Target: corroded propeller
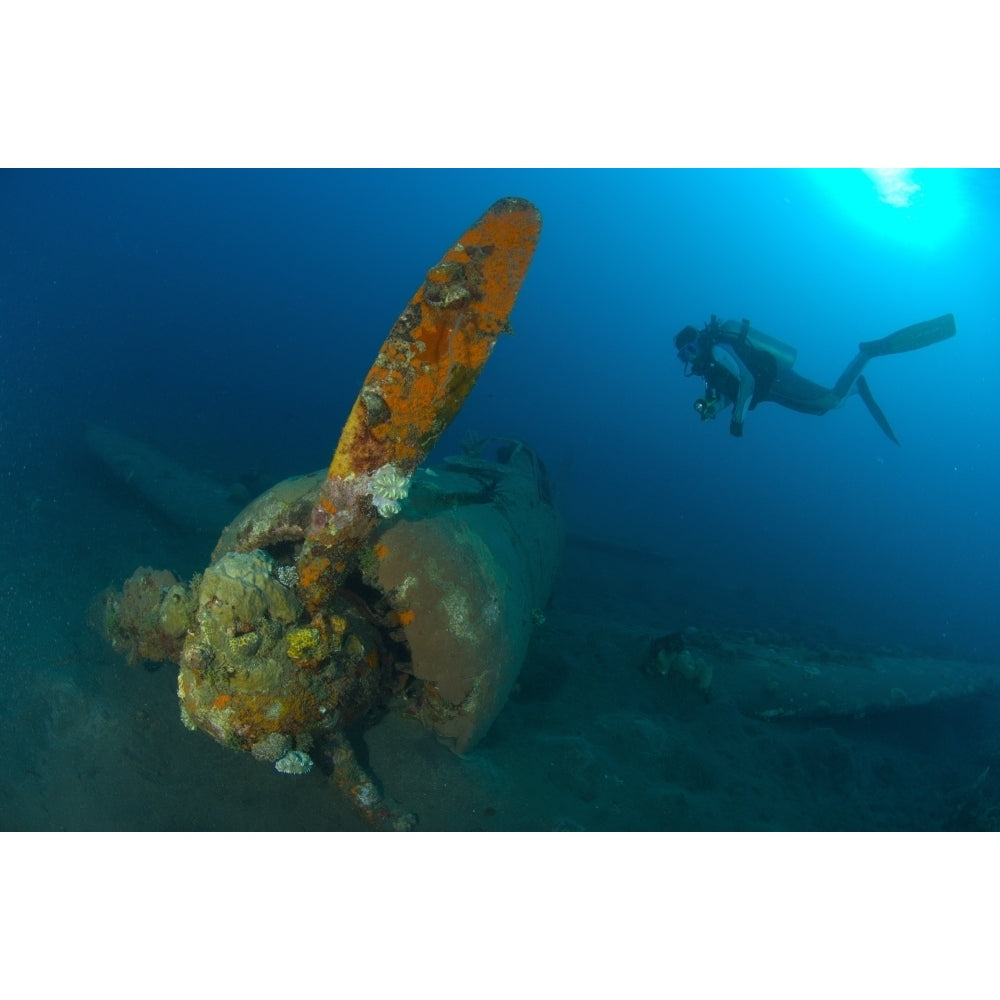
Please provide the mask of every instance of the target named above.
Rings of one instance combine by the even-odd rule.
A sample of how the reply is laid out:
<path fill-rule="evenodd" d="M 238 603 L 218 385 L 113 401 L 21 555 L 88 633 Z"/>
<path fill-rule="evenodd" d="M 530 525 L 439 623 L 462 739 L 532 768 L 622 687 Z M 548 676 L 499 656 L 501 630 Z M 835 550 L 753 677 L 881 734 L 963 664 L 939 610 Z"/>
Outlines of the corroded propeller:
<path fill-rule="evenodd" d="M 507 197 L 495 203 L 428 272 L 425 280 L 392 328 L 364 382 L 343 429 L 311 521 L 310 531 L 297 562 L 301 597 L 315 613 L 327 602 L 353 566 L 357 551 L 381 516 L 395 512 L 397 501 L 405 496 L 409 479 L 462 406 L 507 322 L 541 233 L 541 214 L 528 200 Z"/>

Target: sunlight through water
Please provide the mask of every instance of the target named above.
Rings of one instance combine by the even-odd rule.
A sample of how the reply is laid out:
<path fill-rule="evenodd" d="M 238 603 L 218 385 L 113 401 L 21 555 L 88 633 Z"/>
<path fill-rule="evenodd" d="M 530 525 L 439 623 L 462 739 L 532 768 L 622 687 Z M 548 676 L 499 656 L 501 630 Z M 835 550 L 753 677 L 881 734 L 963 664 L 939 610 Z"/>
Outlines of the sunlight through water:
<path fill-rule="evenodd" d="M 938 250 L 959 234 L 966 217 L 961 171 L 949 169 L 870 168 L 866 169 L 828 169 L 812 171 L 816 181 L 842 215 L 875 237 L 927 250 Z"/>

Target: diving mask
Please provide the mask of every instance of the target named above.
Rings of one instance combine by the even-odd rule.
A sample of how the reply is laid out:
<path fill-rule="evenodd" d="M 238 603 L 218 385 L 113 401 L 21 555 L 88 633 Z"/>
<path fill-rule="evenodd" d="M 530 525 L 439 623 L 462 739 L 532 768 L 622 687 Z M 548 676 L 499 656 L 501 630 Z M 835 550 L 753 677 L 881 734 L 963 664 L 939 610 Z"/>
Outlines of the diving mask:
<path fill-rule="evenodd" d="M 686 366 L 693 364 L 697 357 L 698 353 L 698 346 L 696 341 L 690 341 L 679 348 L 677 352 L 678 359 Z"/>

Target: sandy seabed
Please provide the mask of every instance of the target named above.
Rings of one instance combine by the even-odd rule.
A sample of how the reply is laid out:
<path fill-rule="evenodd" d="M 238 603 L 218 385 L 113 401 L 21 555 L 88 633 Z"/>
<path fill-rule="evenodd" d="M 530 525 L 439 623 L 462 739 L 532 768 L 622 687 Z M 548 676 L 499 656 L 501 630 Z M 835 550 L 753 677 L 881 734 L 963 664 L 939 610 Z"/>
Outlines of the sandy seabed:
<path fill-rule="evenodd" d="M 723 673 L 717 673 L 707 697 L 682 679 L 645 673 L 641 664 L 651 638 L 695 623 L 678 600 L 680 567 L 569 540 L 554 596 L 511 699 L 484 741 L 460 759 L 415 722 L 388 712 L 355 736 L 362 757 L 390 798 L 417 816 L 417 831 L 886 830 L 995 829 L 1000 823 L 1000 697 L 985 692 L 853 717 L 818 719 L 753 717 L 742 710 Z M 98 592 L 125 579 L 139 564 L 170 569 L 186 577 L 204 567 L 212 540 L 183 538 L 112 484 L 81 454 L 58 490 L 7 480 L 0 556 L 2 719 L 0 730 L 0 828 L 10 831 L 363 830 L 366 826 L 318 767 L 306 776 L 288 776 L 181 726 L 174 667 L 128 668 L 88 624 L 88 608 Z M 700 594 L 699 604 L 710 608 L 712 595 Z"/>

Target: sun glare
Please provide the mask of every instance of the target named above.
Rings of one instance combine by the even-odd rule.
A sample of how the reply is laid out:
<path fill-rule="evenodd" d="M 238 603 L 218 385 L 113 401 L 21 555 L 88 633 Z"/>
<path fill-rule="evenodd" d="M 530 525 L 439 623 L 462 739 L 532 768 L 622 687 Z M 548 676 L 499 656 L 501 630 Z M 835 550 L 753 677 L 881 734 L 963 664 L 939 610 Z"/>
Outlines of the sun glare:
<path fill-rule="evenodd" d="M 845 169 L 816 170 L 814 174 L 819 185 L 829 196 L 841 214 L 874 236 L 924 249 L 937 249 L 953 237 L 962 225 L 965 216 L 960 171 L 946 169 L 866 168 L 857 170 Z"/>
<path fill-rule="evenodd" d="M 896 208 L 904 208 L 911 205 L 921 189 L 919 184 L 912 181 L 912 170 L 896 168 L 868 168 L 864 170 L 874 184 L 880 200 Z"/>

